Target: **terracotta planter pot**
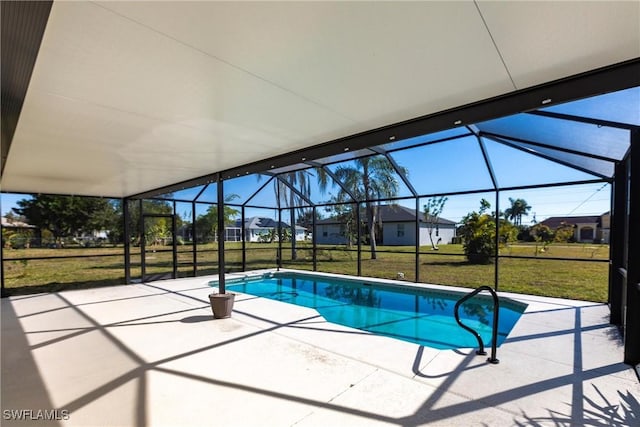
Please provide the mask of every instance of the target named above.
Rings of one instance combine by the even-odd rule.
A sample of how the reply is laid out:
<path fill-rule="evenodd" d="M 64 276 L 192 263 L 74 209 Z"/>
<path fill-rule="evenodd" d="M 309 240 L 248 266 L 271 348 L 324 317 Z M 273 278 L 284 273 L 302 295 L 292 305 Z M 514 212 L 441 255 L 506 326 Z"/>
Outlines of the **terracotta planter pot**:
<path fill-rule="evenodd" d="M 210 294 L 209 297 L 211 306 L 213 313 L 214 318 L 218 319 L 227 318 L 231 317 L 235 296 L 236 295 L 232 293 L 218 294 Z"/>

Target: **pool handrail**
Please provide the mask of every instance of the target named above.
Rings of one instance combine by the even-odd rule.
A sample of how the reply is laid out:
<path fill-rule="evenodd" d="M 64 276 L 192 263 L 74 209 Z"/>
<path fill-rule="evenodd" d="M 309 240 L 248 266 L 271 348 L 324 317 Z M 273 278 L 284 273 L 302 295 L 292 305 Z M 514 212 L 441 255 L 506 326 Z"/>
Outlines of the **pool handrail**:
<path fill-rule="evenodd" d="M 479 348 L 475 353 L 479 355 L 486 355 L 486 352 L 484 348 L 484 344 L 478 332 L 463 324 L 460 320 L 458 311 L 460 306 L 466 301 L 476 295 L 485 290 L 489 291 L 492 296 L 494 304 L 492 336 L 492 343 L 491 356 L 487 359 L 489 363 L 498 364 L 500 360 L 496 359 L 497 345 L 498 319 L 499 315 L 499 299 L 494 289 L 488 286 L 483 285 L 469 293 L 456 302 L 454 309 L 454 313 L 455 319 L 460 326 L 474 335 L 478 342 Z"/>

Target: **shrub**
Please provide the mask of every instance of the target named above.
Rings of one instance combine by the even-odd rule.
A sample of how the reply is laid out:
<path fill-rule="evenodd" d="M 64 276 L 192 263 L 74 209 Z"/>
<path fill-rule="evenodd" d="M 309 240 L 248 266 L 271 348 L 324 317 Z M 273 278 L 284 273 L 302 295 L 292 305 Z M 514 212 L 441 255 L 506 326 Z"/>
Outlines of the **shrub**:
<path fill-rule="evenodd" d="M 472 212 L 463 218 L 463 225 L 460 229 L 460 235 L 463 240 L 463 248 L 469 262 L 474 263 L 483 264 L 490 263 L 495 253 L 495 221 L 493 217 L 487 214 L 481 214 L 476 212 Z"/>
<path fill-rule="evenodd" d="M 574 227 L 566 222 L 562 222 L 559 227 L 556 228 L 554 238 L 554 242 L 561 242 L 565 243 L 573 240 L 574 234 Z"/>
<path fill-rule="evenodd" d="M 541 223 L 539 223 L 531 228 L 531 235 L 533 235 L 536 242 L 549 243 L 553 241 L 554 237 L 554 232 L 547 226 Z"/>

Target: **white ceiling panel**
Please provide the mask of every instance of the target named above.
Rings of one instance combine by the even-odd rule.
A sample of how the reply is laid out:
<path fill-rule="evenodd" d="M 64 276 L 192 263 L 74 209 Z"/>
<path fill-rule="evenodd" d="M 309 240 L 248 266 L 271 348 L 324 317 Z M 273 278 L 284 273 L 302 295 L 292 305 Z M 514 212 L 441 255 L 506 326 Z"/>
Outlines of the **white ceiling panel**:
<path fill-rule="evenodd" d="M 506 1 L 500 2 L 479 0 L 479 7 L 499 50 L 518 89 L 532 86 L 640 56 L 640 1 Z"/>
<path fill-rule="evenodd" d="M 124 197 L 394 123 L 437 112 L 640 56 L 639 2 L 534 2 L 227 2 L 56 2 L 52 8 L 2 177 L 2 191 L 57 193 Z"/>
<path fill-rule="evenodd" d="M 209 119 L 241 126 L 249 122 L 251 128 L 276 133 L 275 137 L 294 139 L 304 136 L 319 134 L 319 138 L 327 138 L 327 124 L 340 120 L 343 127 L 347 121 L 307 101 L 210 56 L 90 3 L 55 3 L 31 85 L 30 90 L 35 97 L 41 93 L 61 95 L 121 111 L 172 122 L 187 122 Z M 304 126 L 300 126 L 299 119 L 311 117 Z"/>
<path fill-rule="evenodd" d="M 211 55 L 363 124 L 362 130 L 448 108 L 513 90 L 512 85 L 473 2 L 302 2 L 296 3 L 258 2 L 199 2 L 186 11 L 176 2 L 159 3 L 151 15 L 144 4 L 127 2 L 106 2 L 101 5 L 158 32 L 183 42 Z"/>
<path fill-rule="evenodd" d="M 94 171 L 93 178 L 106 180 L 112 174 L 131 180 L 126 189 L 94 188 L 98 195 L 120 196 L 192 178 L 339 137 L 358 130 L 353 123 L 313 103 L 209 56 L 89 3 L 56 3 L 54 8 L 14 139 L 17 143 L 12 148 L 3 181 L 3 189 L 26 192 L 34 181 L 26 177 L 64 175 L 78 159 L 87 158 L 95 161 L 95 151 L 117 151 L 120 162 L 103 162 Z M 68 185 L 58 191 L 87 194 L 86 182 L 67 179 Z M 48 156 L 46 172 L 40 170 L 41 164 L 34 160 L 34 153 L 45 153 L 49 147 L 60 156 Z M 140 171 L 148 171 L 151 176 L 143 179 Z M 180 157 L 174 156 L 176 152 L 189 154 Z M 162 166 L 150 170 L 149 165 Z"/>

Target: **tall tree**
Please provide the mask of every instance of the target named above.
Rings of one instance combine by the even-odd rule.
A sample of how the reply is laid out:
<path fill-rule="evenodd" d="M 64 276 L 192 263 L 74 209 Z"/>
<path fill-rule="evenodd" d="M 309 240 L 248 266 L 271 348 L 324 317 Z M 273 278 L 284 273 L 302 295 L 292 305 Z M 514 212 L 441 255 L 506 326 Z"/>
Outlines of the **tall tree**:
<path fill-rule="evenodd" d="M 423 207 L 423 211 L 424 219 L 427 225 L 427 228 L 431 245 L 432 245 L 432 250 L 439 250 L 435 243 L 434 245 L 433 236 L 433 230 L 438 227 L 438 223 L 439 217 L 443 210 L 446 202 L 448 198 L 444 196 L 429 198 L 426 203 Z"/>
<path fill-rule="evenodd" d="M 210 205 L 205 214 L 199 215 L 196 220 L 196 227 L 198 231 L 204 238 L 209 237 L 217 238 L 218 222 L 218 205 L 215 204 Z M 229 226 L 240 211 L 233 207 L 225 204 L 223 211 L 224 223 Z M 225 203 L 229 203 L 240 197 L 236 194 L 229 194 L 224 199 Z"/>
<path fill-rule="evenodd" d="M 394 167 L 384 156 L 370 156 L 356 159 L 349 163 L 340 165 L 334 170 L 334 174 L 340 181 L 356 198 L 358 202 L 364 202 L 365 206 L 367 228 L 370 242 L 371 259 L 376 259 L 376 224 L 380 221 L 379 212 L 380 199 L 388 198 L 396 196 L 399 190 L 399 185 Z M 351 199 L 341 187 L 336 199 L 343 200 Z M 321 190 L 325 190 L 327 181 L 320 179 Z M 406 169 L 402 168 L 402 172 L 406 174 Z"/>
<path fill-rule="evenodd" d="M 339 194 L 330 198 L 329 202 L 334 204 L 325 208 L 326 212 L 331 212 L 334 218 L 340 225 L 340 232 L 342 236 L 346 238 L 347 246 L 349 249 L 357 241 L 358 233 L 358 227 L 361 227 L 360 219 L 356 217 L 356 208 L 354 203 L 347 201 Z"/>
<path fill-rule="evenodd" d="M 27 222 L 40 228 L 48 230 L 52 233 L 57 246 L 60 246 L 64 237 L 73 236 L 100 230 L 110 230 L 115 226 L 113 222 L 117 216 L 116 207 L 109 199 L 89 197 L 42 195 L 37 194 L 30 199 L 24 199 L 17 201 L 18 208 L 12 208 L 15 213 L 25 218 Z"/>
<path fill-rule="evenodd" d="M 491 206 L 490 202 L 483 198 L 482 198 L 480 202 L 480 206 L 479 213 L 482 214 L 484 213 L 491 208 Z"/>
<path fill-rule="evenodd" d="M 299 216 L 304 215 L 304 210 L 301 206 L 307 205 L 303 198 L 290 188 L 295 189 L 303 196 L 309 199 L 311 194 L 311 181 L 312 175 L 308 170 L 304 169 L 284 174 L 281 178 L 276 180 L 277 189 L 276 194 L 280 196 L 280 201 L 284 203 L 289 210 L 291 231 L 291 254 L 292 260 L 297 260 L 296 239 L 296 210 L 299 210 Z M 282 181 L 286 181 L 286 184 Z"/>
<path fill-rule="evenodd" d="M 314 212 L 312 208 L 305 208 L 307 209 L 302 209 L 297 218 L 297 223 L 308 230 L 313 230 L 313 222 L 314 224 L 313 212 Z M 315 216 L 315 220 L 317 221 L 321 219 L 320 212 L 316 211 Z"/>
<path fill-rule="evenodd" d="M 507 217 L 509 219 L 513 221 L 514 225 L 520 226 L 522 222 L 522 216 L 527 216 L 532 207 L 523 199 L 517 198 L 519 199 L 508 198 L 511 206 L 504 211 L 504 213 Z"/>

